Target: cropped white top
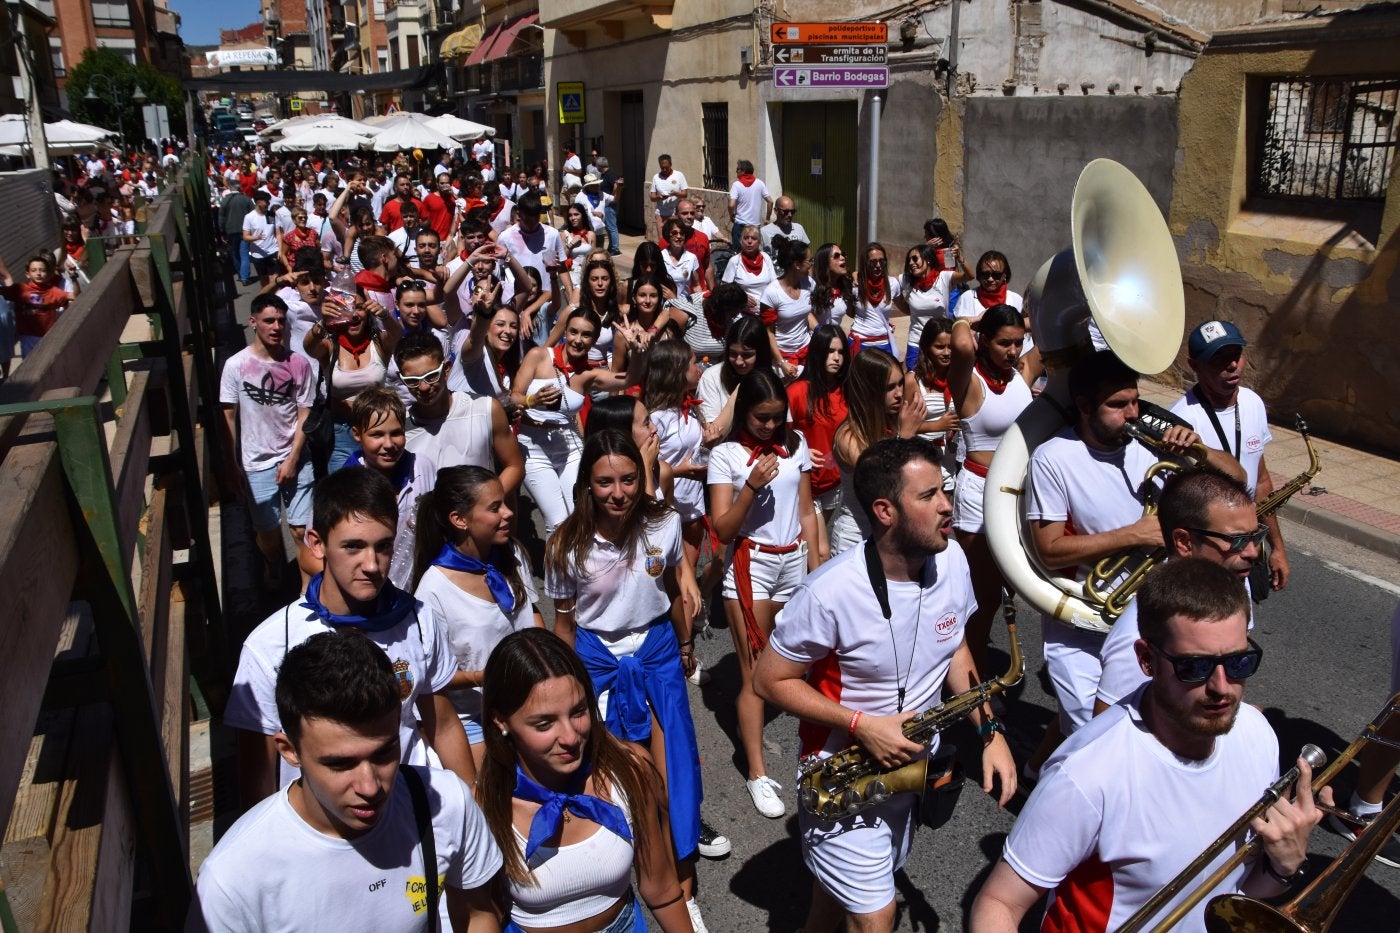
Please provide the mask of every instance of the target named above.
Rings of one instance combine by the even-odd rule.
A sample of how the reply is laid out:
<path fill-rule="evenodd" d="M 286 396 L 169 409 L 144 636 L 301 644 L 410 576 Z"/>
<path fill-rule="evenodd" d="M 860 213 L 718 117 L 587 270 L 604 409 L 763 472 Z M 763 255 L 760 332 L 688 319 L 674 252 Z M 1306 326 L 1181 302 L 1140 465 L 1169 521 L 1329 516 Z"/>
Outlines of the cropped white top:
<path fill-rule="evenodd" d="M 509 882 L 512 920 L 524 927 L 559 927 L 602 914 L 629 892 L 633 863 L 633 844 L 599 825 L 593 834 L 580 842 L 559 847 L 541 846 L 528 863 L 534 883 Z M 615 803 L 621 808 L 629 826 L 634 827 L 631 811 L 622 789 L 614 783 L 611 791 Z M 527 839 L 514 827 L 513 834 L 523 856 Z"/>

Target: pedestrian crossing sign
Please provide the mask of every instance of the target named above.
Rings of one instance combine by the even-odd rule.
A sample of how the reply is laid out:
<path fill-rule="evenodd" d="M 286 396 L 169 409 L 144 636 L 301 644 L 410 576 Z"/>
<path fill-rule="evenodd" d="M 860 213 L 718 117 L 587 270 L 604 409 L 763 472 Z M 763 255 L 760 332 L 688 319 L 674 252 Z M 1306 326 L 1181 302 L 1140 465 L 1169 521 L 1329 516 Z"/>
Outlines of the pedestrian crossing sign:
<path fill-rule="evenodd" d="M 563 125 L 574 124 L 583 124 L 585 120 L 584 82 L 557 82 L 556 91 L 558 106 L 559 123 Z"/>

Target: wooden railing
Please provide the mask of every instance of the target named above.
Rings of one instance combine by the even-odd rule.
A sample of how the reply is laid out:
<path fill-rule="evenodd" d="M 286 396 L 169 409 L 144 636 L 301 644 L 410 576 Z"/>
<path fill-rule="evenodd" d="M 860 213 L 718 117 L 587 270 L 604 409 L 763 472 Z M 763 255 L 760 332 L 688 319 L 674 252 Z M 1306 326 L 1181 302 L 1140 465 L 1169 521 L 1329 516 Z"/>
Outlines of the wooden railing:
<path fill-rule="evenodd" d="M 145 231 L 126 246 L 90 246 L 91 283 L 0 389 L 0 574 L 6 585 L 0 624 L 0 710 L 0 825 L 7 826 L 0 856 L 0 924 L 6 930 L 180 930 L 190 901 L 187 734 L 191 713 L 222 704 L 230 670 L 208 524 L 207 465 L 216 462 L 217 395 L 211 347 L 217 261 L 202 158 L 197 155 L 169 192 L 148 205 Z"/>

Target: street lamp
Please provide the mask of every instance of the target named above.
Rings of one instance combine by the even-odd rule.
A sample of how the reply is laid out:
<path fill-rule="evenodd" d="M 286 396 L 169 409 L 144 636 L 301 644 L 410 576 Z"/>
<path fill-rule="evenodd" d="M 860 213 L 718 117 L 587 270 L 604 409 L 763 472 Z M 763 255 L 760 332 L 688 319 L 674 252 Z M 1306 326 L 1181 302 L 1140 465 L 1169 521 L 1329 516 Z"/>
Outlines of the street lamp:
<path fill-rule="evenodd" d="M 94 102 L 100 100 L 93 87 L 99 81 L 105 85 L 115 101 L 119 128 L 119 136 L 124 148 L 125 144 L 124 123 L 122 119 L 122 112 L 127 99 L 119 87 L 109 76 L 99 73 L 89 76 L 89 85 L 84 97 L 85 101 Z M 138 105 L 145 103 L 148 98 L 138 84 L 130 95 L 130 101 Z"/>

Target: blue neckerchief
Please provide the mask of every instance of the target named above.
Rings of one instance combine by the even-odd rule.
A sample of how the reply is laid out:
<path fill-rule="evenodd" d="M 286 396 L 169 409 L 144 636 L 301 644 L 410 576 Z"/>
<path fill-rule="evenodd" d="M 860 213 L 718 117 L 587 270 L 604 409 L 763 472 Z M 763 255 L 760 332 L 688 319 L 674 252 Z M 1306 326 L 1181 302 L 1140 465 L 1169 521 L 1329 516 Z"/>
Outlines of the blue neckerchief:
<path fill-rule="evenodd" d="M 412 452 L 405 450 L 388 478 L 396 492 L 401 492 L 412 479 L 415 457 Z M 341 469 L 365 466 L 362 449 L 357 449 L 349 455 Z"/>
<path fill-rule="evenodd" d="M 566 808 L 581 817 L 592 821 L 630 843 L 633 838 L 622 810 L 619 806 L 581 792 L 589 771 L 586 765 L 577 772 L 573 785 L 580 790 L 574 793 L 554 792 L 542 786 L 524 774 L 523 770 L 517 765 L 515 787 L 512 796 L 526 801 L 540 803 L 541 807 L 533 818 L 524 854 L 527 862 L 544 842 L 559 832 Z"/>
<path fill-rule="evenodd" d="M 516 605 L 515 594 L 505 576 L 495 565 L 493 561 L 486 561 L 464 554 L 447 542 L 433 561 L 433 565 L 474 574 L 484 574 L 489 591 L 500 609 L 508 616 L 514 613 Z"/>
<path fill-rule="evenodd" d="M 319 597 L 324 577 L 322 572 L 312 578 L 308 586 L 304 600 L 300 605 L 328 624 L 335 626 L 352 626 L 365 631 L 376 632 L 387 630 L 400 622 L 414 609 L 414 597 L 387 581 L 380 591 L 374 613 L 368 616 L 335 614 L 326 608 Z"/>

